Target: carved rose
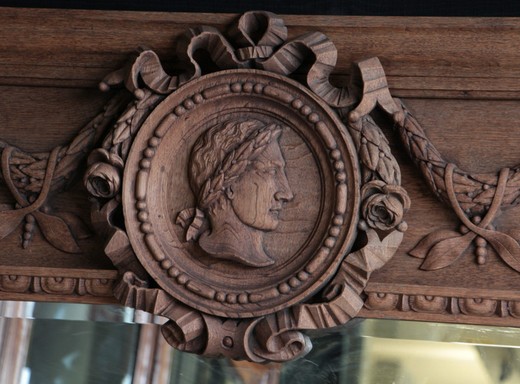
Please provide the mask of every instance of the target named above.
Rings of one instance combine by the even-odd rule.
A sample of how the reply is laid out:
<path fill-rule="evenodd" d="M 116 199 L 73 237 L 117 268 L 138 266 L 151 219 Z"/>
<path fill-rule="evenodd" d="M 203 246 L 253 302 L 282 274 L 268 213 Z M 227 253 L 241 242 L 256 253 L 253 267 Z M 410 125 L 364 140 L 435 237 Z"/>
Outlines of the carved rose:
<path fill-rule="evenodd" d="M 105 198 L 112 198 L 120 191 L 121 175 L 122 170 L 124 167 L 124 163 L 120 156 L 114 153 L 110 153 L 105 149 L 100 148 L 94 151 L 89 155 L 88 162 L 89 167 L 84 177 L 84 183 L 89 193 L 96 197 Z"/>
<path fill-rule="evenodd" d="M 381 181 L 373 181 L 368 183 L 363 187 L 362 194 L 363 197 L 362 214 L 369 227 L 385 231 L 393 229 L 401 223 L 405 212 L 410 208 L 410 200 L 406 192 L 401 186 L 395 185 L 388 185 Z"/>
<path fill-rule="evenodd" d="M 117 194 L 120 188 L 121 177 L 120 170 L 112 165 L 105 163 L 99 162 L 90 166 L 85 174 L 84 181 L 86 187 L 89 193 L 96 197 L 105 198 L 112 198 Z"/>

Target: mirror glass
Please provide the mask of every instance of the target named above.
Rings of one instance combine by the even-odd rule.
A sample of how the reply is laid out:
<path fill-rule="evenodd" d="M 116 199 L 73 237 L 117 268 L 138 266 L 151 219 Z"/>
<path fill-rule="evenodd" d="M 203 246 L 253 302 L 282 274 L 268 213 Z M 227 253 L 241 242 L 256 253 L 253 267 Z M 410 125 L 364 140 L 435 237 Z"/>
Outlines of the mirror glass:
<path fill-rule="evenodd" d="M 151 383 L 182 384 L 186 383 L 237 384 L 253 383 L 272 384 L 321 383 L 370 384 L 464 383 L 481 384 L 520 382 L 520 329 L 452 324 L 386 320 L 356 319 L 344 327 L 312 336 L 314 348 L 307 356 L 293 362 L 281 364 L 257 364 L 220 359 L 205 358 L 173 350 L 164 341 L 160 332 L 160 325 L 164 320 L 146 313 L 118 306 L 51 303 L 11 302 L 0 302 L 0 383 L 27 384 L 118 384 Z"/>

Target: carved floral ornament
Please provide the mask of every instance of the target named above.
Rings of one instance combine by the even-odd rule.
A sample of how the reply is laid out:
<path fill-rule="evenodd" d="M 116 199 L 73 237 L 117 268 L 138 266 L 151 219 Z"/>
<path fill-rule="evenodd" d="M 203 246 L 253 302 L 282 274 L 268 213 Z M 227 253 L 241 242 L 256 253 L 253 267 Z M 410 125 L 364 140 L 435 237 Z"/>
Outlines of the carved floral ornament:
<path fill-rule="evenodd" d="M 106 243 L 105 252 L 120 273 L 114 294 L 123 304 L 168 318 L 162 329 L 164 337 L 176 348 L 209 356 L 224 356 L 258 362 L 291 360 L 309 352 L 312 343 L 302 331 L 340 326 L 356 316 L 366 301 L 377 306 L 378 298 L 363 292 L 371 275 L 394 255 L 408 226 L 403 218 L 411 203 L 401 184 L 401 173 L 384 134 L 369 114 L 377 107 L 391 118 L 403 144 L 422 171 L 435 193 L 452 206 L 463 225 L 460 231 L 436 231 L 424 238 L 410 253 L 425 260 L 422 269 L 438 269 L 450 265 L 475 241 L 478 262 L 484 264 L 489 246 L 510 266 L 520 272 L 518 234 L 498 232 L 492 223 L 501 206 L 514 205 L 518 198 L 517 171 L 506 169 L 495 175 L 472 175 L 445 161 L 401 102 L 391 97 L 380 62 L 375 58 L 353 63 L 350 86 L 337 88 L 328 81 L 338 58 L 335 46 L 323 33 L 311 32 L 288 41 L 284 20 L 268 12 L 249 12 L 241 16 L 226 35 L 211 27 L 192 28 L 177 42 L 177 58 L 186 69 L 175 77 L 165 73 L 155 52 L 141 49 L 123 68 L 106 76 L 99 87 L 105 91 L 123 86 L 101 114 L 88 124 L 69 145 L 57 147 L 48 153 L 30 154 L 0 141 L 2 178 L 17 204 L 0 207 L 0 239 L 6 237 L 23 223 L 23 246 L 28 247 L 36 226 L 51 245 L 66 252 L 80 252 L 76 239 L 88 235 L 84 225 L 75 215 L 50 209 L 50 197 L 65 187 L 83 157 L 88 156 L 88 166 L 83 181 L 93 201 L 91 224 Z M 303 82 L 297 82 L 293 74 L 311 60 Z M 211 72 L 197 60 L 199 50 L 213 63 Z"/>

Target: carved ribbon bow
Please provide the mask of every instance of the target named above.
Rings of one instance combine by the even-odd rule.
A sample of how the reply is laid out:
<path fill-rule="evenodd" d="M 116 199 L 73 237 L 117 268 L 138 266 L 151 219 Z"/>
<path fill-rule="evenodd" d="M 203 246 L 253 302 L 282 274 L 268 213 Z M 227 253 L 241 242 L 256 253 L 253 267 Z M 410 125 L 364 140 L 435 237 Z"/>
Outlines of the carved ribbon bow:
<path fill-rule="evenodd" d="M 229 32 L 229 37 L 233 44 L 219 31 L 215 27 L 205 26 L 189 29 L 177 45 L 176 56 L 180 61 L 188 64 L 186 71 L 176 76 L 170 76 L 164 70 L 156 53 L 148 49 L 143 49 L 128 62 L 127 66 L 106 76 L 100 84 L 101 90 L 107 90 L 111 87 L 121 84 L 141 98 L 144 86 L 156 94 L 169 94 L 185 83 L 211 71 L 199 62 L 200 52 L 204 52 L 217 70 L 245 68 L 256 68 L 287 76 L 295 72 L 309 56 L 309 51 L 316 58 L 307 74 L 307 83 L 311 90 L 331 106 L 339 108 L 352 106 L 357 100 L 348 88 L 337 88 L 330 84 L 329 77 L 336 64 L 337 58 L 337 49 L 325 34 L 318 32 L 307 33 L 287 42 L 287 29 L 282 19 L 273 13 L 261 11 L 252 11 L 243 14 Z"/>
<path fill-rule="evenodd" d="M 21 194 L 14 184 L 9 166 L 12 153 L 16 149 L 13 147 L 6 147 L 2 152 L 2 172 L 4 181 L 20 208 L 0 211 L 0 240 L 15 230 L 24 218 L 27 221 L 24 227 L 23 248 L 27 247 L 32 236 L 32 231 L 36 222 L 43 235 L 48 242 L 57 248 L 66 252 L 73 253 L 77 253 L 81 252 L 69 229 L 67 222 L 57 216 L 49 215 L 43 206 L 47 199 L 50 190 L 60 148 L 58 147 L 52 150 L 48 159 L 41 191 L 35 201 L 29 202 L 25 196 Z M 76 217 L 72 217 L 69 213 L 65 219 L 68 221 L 73 220 L 77 229 L 81 226 Z M 87 233 L 82 230 L 81 233 Z"/>
<path fill-rule="evenodd" d="M 418 244 L 410 253 L 413 256 L 426 259 L 420 268 L 428 270 L 440 269 L 449 266 L 460 257 L 474 240 L 476 240 L 478 263 L 484 265 L 487 252 L 485 245 L 489 244 L 506 263 L 516 270 L 520 272 L 520 246 L 517 240 L 505 233 L 499 232 L 493 229 L 492 223 L 499 211 L 502 203 L 510 171 L 507 167 L 500 171 L 496 189 L 493 199 L 488 211 L 483 219 L 478 216 L 473 216 L 473 222 L 466 216 L 457 199 L 453 182 L 453 176 L 455 165 L 450 163 L 445 167 L 445 180 L 446 190 L 450 203 L 456 214 L 463 224 L 460 232 L 448 230 L 435 231 L 424 238 Z"/>

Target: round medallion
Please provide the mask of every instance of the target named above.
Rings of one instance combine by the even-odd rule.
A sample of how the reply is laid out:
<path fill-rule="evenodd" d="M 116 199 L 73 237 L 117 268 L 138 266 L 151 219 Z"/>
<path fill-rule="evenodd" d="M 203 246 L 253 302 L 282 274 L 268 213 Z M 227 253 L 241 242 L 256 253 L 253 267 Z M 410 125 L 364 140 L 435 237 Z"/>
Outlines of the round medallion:
<path fill-rule="evenodd" d="M 317 292 L 335 272 L 353 244 L 359 206 L 359 177 L 357 154 L 345 128 L 332 110 L 311 92 L 296 82 L 268 72 L 249 70 L 230 70 L 204 76 L 185 85 L 162 101 L 143 124 L 131 148 L 123 181 L 123 202 L 126 230 L 138 259 L 159 286 L 178 300 L 200 311 L 229 318 L 248 318 L 272 313 L 304 300 Z"/>

